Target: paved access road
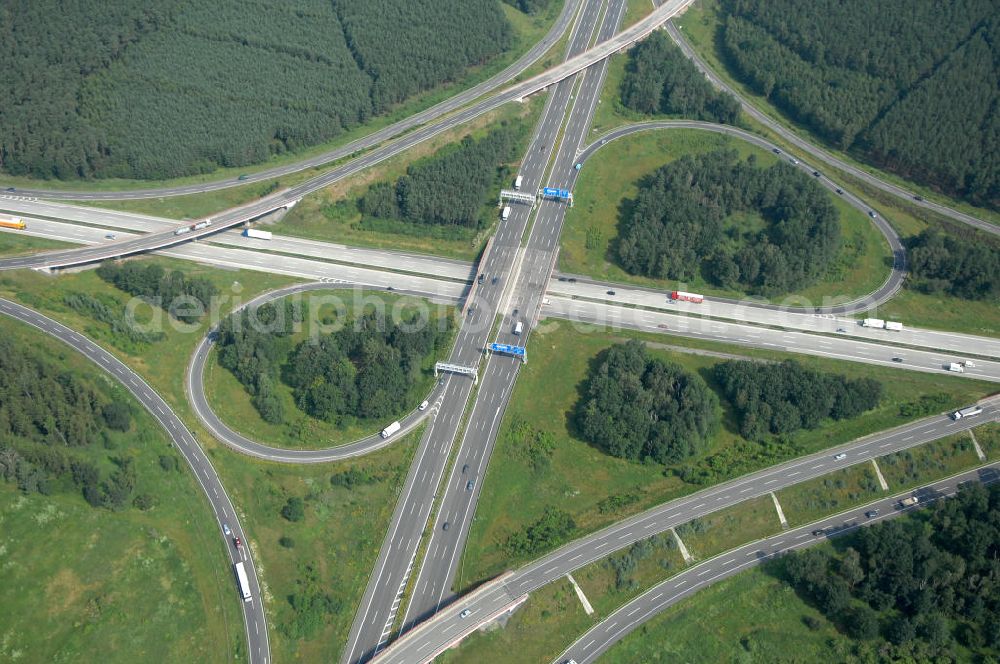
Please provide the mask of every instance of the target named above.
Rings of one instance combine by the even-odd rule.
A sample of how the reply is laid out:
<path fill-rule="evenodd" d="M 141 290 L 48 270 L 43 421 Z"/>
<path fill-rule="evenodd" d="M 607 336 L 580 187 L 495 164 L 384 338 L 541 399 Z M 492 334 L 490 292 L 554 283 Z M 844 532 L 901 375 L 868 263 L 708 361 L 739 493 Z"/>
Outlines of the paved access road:
<path fill-rule="evenodd" d="M 172 232 L 153 233 L 132 239 L 100 246 L 0 259 L 0 269 L 65 267 L 90 263 L 169 247 L 213 234 L 258 218 L 283 207 L 288 208 L 305 196 L 390 158 L 446 130 L 456 127 L 509 102 L 517 101 L 557 83 L 640 39 L 685 7 L 694 0 L 671 0 L 628 29 L 559 65 L 530 79 L 447 116 L 437 122 L 422 126 L 386 145 L 379 147 L 303 183 L 213 217 L 211 225 L 179 235 Z"/>
<path fill-rule="evenodd" d="M 21 196 L 71 200 L 120 200 L 154 198 L 193 194 L 219 190 L 268 180 L 312 168 L 316 168 L 378 145 L 425 123 L 441 117 L 510 82 L 545 54 L 562 36 L 573 20 L 581 0 L 566 0 L 559 15 L 547 34 L 528 51 L 505 69 L 486 80 L 431 107 L 349 143 L 316 156 L 282 166 L 246 174 L 245 179 L 234 178 L 182 186 L 97 192 L 59 191 L 44 189 L 17 189 Z"/>
<path fill-rule="evenodd" d="M 243 543 L 248 541 L 236 512 L 211 462 L 190 431 L 164 400 L 138 375 L 111 354 L 87 338 L 57 322 L 32 310 L 5 299 L 0 299 L 0 313 L 27 324 L 61 341 L 83 355 L 116 380 L 134 396 L 161 425 L 175 447 L 186 460 L 209 502 L 218 525 L 218 531 L 231 563 L 244 562 L 253 598 L 251 602 L 243 602 L 239 594 L 234 569 L 230 569 L 232 584 L 231 601 L 240 603 L 243 612 L 250 663 L 268 664 L 270 658 L 267 628 L 260 587 L 254 563 L 246 546 L 236 548 L 231 537 L 238 537 Z M 224 533 L 227 526 L 232 535 Z"/>
<path fill-rule="evenodd" d="M 865 437 L 839 447 L 803 457 L 723 483 L 656 507 L 572 542 L 510 574 L 502 583 L 484 593 L 475 593 L 459 599 L 392 645 L 377 661 L 381 664 L 406 664 L 428 661 L 427 653 L 439 652 L 527 594 L 579 568 L 599 560 L 624 547 L 692 520 L 756 497 L 874 458 L 931 441 L 1000 418 L 1000 398 L 980 402 L 985 411 L 978 417 L 954 421 L 943 415 L 926 418 L 894 429 Z M 835 457 L 842 453 L 846 455 L 842 460 Z"/>
<path fill-rule="evenodd" d="M 667 24 L 667 32 L 684 53 L 708 78 L 716 87 L 732 94 L 741 104 L 743 111 L 782 138 L 816 160 L 845 172 L 869 185 L 899 198 L 906 199 L 910 204 L 931 210 L 941 215 L 966 224 L 995 235 L 1000 235 L 1000 226 L 934 202 L 925 200 L 917 200 L 916 194 L 901 187 L 881 179 L 834 156 L 802 138 L 758 109 L 739 93 L 720 78 L 716 73 L 694 50 L 675 25 Z"/>
<path fill-rule="evenodd" d="M 958 492 L 960 485 L 971 482 L 993 483 L 1000 480 L 1000 464 L 991 464 L 929 484 L 916 490 L 884 498 L 813 523 L 734 549 L 688 569 L 662 582 L 618 609 L 588 631 L 553 662 L 561 663 L 573 658 L 578 664 L 588 664 L 595 661 L 617 642 L 667 608 L 705 588 L 754 566 L 762 564 L 786 553 L 822 542 L 827 538 L 842 536 L 858 529 L 907 514 Z M 900 499 L 916 495 L 921 502 L 906 509 L 898 504 Z M 869 519 L 865 513 L 876 509 L 879 515 Z M 822 530 L 822 534 L 814 535 L 816 530 Z"/>

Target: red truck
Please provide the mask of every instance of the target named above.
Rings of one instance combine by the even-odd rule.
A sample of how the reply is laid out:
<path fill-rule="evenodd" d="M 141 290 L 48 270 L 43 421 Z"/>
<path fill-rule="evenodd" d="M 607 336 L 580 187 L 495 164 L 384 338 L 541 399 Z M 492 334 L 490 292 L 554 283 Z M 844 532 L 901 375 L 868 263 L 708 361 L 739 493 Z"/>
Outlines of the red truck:
<path fill-rule="evenodd" d="M 679 301 L 683 301 L 695 303 L 702 303 L 704 299 L 703 295 L 680 291 L 672 291 L 669 296 L 671 300 Z"/>

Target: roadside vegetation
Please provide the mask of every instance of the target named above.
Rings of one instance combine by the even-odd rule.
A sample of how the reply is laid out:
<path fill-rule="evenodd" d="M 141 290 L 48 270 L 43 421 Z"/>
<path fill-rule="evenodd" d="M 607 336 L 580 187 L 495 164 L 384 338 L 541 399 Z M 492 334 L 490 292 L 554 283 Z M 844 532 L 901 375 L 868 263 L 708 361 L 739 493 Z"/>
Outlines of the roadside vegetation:
<path fill-rule="evenodd" d="M 0 545 L 5 581 L 0 589 L 0 635 L 0 659 L 7 661 L 50 661 L 99 658 L 110 663 L 147 658 L 225 662 L 244 656 L 243 621 L 221 539 L 203 494 L 183 461 L 152 417 L 120 386 L 104 378 L 92 364 L 59 342 L 40 335 L 36 330 L 4 317 L 0 319 L 0 471 Z"/>
<path fill-rule="evenodd" d="M 225 2 L 197 5 L 174 1 L 152 7 L 124 0 L 113 4 L 85 3 L 68 12 L 46 3 L 27 4 L 10 14 L 11 30 L 22 37 L 4 41 L 11 76 L 4 96 L 21 101 L 9 108 L 0 130 L 6 150 L 5 168 L 10 174 L 63 179 L 116 177 L 154 179 L 209 172 L 219 166 L 245 166 L 329 140 L 421 92 L 465 75 L 470 67 L 484 65 L 511 47 L 514 32 L 497 0 L 455 0 L 417 4 L 395 0 L 375 6 L 359 0 L 303 0 L 295 5 Z M 45 34 L 60 34 L 64 38 L 55 45 L 47 44 Z M 28 87 L 43 91 L 34 95 L 23 94 Z M 41 71 L 44 81 L 32 80 Z M 384 34 L 396 36 L 386 44 Z"/>
<path fill-rule="evenodd" d="M 0 237 L 0 256 L 11 257 L 34 253 L 41 251 L 68 248 L 75 246 L 70 244 L 45 238 L 39 238 L 25 235 L 14 232 L 1 232 Z"/>
<path fill-rule="evenodd" d="M 607 280 L 668 289 L 682 284 L 687 290 L 738 297 L 749 292 L 769 295 L 799 295 L 820 304 L 826 296 L 858 297 L 878 288 L 888 275 L 891 258 L 887 243 L 865 215 L 818 187 L 809 177 L 781 164 L 775 155 L 731 138 L 697 130 L 671 129 L 628 136 L 607 144 L 587 162 L 575 192 L 576 204 L 568 213 L 561 241 L 560 270 Z M 818 233 L 816 242 L 803 242 L 800 236 L 809 231 Z M 790 206 L 790 213 L 779 212 L 778 198 Z M 770 183 L 788 185 L 780 196 Z M 712 200 L 712 205 L 700 205 L 701 200 Z"/>
<path fill-rule="evenodd" d="M 717 377 L 718 367 L 733 360 L 776 362 L 792 359 L 791 355 L 658 335 L 600 331 L 591 327 L 550 321 L 533 334 L 529 347 L 530 363 L 523 368 L 502 425 L 484 484 L 458 584 L 462 588 L 536 556 L 567 541 L 644 509 L 719 482 L 792 458 L 814 452 L 933 413 L 964 405 L 994 391 L 993 384 L 803 356 L 793 357 L 805 373 L 816 372 L 826 381 L 874 380 L 882 385 L 876 407 L 837 422 L 825 417 L 818 428 L 793 430 L 777 434 L 762 429 L 760 439 L 747 439 L 740 434 L 739 401 L 730 400 Z M 682 367 L 685 372 L 698 375 L 717 396 L 721 409 L 721 427 L 706 440 L 706 448 L 691 458 L 665 465 L 652 459 L 636 461 L 613 456 L 585 439 L 578 415 L 581 402 L 588 401 L 588 376 L 597 372 L 610 348 L 632 337 L 648 342 L 647 355 Z M 781 400 L 772 402 L 777 410 L 791 413 L 796 401 L 785 392 Z M 533 544 L 525 548 L 509 546 L 527 536 Z M 558 524 L 560 528 L 542 528 L 546 524 Z"/>
<path fill-rule="evenodd" d="M 499 189 L 510 184 L 518 161 L 526 148 L 532 127 L 542 108 L 540 97 L 520 105 L 508 106 L 473 121 L 470 126 L 451 131 L 361 173 L 359 177 L 335 184 L 304 199 L 273 227 L 276 232 L 318 240 L 345 242 L 353 245 L 418 252 L 472 260 L 478 255 L 500 216 L 495 204 Z"/>
<path fill-rule="evenodd" d="M 414 409 L 433 384 L 432 365 L 449 349 L 453 324 L 449 307 L 431 308 L 426 322 L 420 316 L 423 300 L 386 294 L 375 300 L 365 294 L 334 290 L 310 292 L 308 297 L 292 295 L 222 320 L 211 365 L 206 368 L 206 391 L 213 409 L 229 426 L 250 437 L 276 445 L 323 447 L 345 442 L 376 432 L 393 418 Z M 393 320 L 392 312 L 400 312 L 400 321 Z"/>
<path fill-rule="evenodd" d="M 1000 145 L 997 141 L 995 108 L 1000 98 L 998 87 L 983 82 L 997 80 L 996 33 L 1000 16 L 994 3 L 983 0 L 970 0 L 947 6 L 928 0 L 914 3 L 817 2 L 804 9 L 798 3 L 722 0 L 723 21 L 718 36 L 722 58 L 734 74 L 790 117 L 830 144 L 855 153 L 878 166 L 982 206 L 997 208 L 1000 203 L 1000 183 L 997 179 Z M 838 26 L 827 31 L 816 26 Z"/>

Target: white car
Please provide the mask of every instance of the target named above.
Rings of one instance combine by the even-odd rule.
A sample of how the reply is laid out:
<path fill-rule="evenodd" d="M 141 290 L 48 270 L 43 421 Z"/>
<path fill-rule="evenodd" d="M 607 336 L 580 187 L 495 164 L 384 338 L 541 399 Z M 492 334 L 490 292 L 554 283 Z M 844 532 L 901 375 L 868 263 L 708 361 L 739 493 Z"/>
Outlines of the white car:
<path fill-rule="evenodd" d="M 418 411 L 422 411 L 426 410 L 430 403 L 426 400 L 419 405 Z"/>
<path fill-rule="evenodd" d="M 834 458 L 839 461 L 844 459 L 848 456 L 847 455 L 846 453 L 838 453 Z"/>
<path fill-rule="evenodd" d="M 470 615 L 471 611 L 470 609 L 464 609 L 460 614 L 460 618 L 465 618 Z"/>

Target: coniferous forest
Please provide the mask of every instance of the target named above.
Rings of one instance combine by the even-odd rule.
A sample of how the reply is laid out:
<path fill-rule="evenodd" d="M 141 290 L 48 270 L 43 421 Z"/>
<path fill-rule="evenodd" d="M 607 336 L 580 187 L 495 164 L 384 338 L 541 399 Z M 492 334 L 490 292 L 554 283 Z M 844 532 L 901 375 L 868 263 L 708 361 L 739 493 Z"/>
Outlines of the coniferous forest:
<path fill-rule="evenodd" d="M 458 79 L 468 67 L 485 63 L 511 45 L 512 29 L 497 0 L 306 0 L 219 0 L 197 3 L 186 0 L 164 0 L 154 3 L 131 0 L 60 2 L 53 0 L 16 0 L 0 6 L 0 92 L 0 166 L 9 174 L 61 179 L 117 177 L 155 179 L 209 172 L 220 166 L 240 166 L 265 161 L 269 156 L 323 142 L 386 112 L 401 101 L 441 83 Z"/>
<path fill-rule="evenodd" d="M 725 59 L 736 75 L 783 111 L 831 143 L 892 172 L 979 205 L 1000 208 L 1000 5 L 992 0 L 882 0 L 817 0 L 805 3 L 794 0 L 723 0 L 724 22 L 720 41 Z"/>

